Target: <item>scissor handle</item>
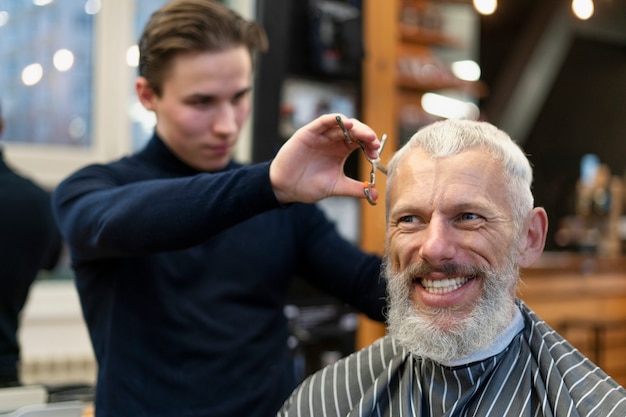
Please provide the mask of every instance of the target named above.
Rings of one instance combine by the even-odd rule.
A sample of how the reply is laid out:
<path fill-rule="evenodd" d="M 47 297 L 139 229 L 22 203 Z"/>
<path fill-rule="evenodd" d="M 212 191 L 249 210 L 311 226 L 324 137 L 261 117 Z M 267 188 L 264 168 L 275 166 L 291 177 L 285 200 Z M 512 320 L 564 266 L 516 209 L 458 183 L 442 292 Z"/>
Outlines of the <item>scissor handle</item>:
<path fill-rule="evenodd" d="M 371 189 L 375 187 L 373 185 L 366 181 L 365 183 L 364 181 L 364 189 L 363 187 L 364 194 L 369 204 L 373 206 L 377 204 L 376 201 L 372 198 L 371 193 Z"/>
<path fill-rule="evenodd" d="M 381 171 L 382 173 L 387 174 L 387 169 L 380 165 L 380 158 L 371 159 L 367 156 L 365 146 L 361 141 L 357 140 L 356 142 L 360 147 L 365 157 L 372 167 L 369 181 L 365 181 L 363 189 L 366 198 L 370 205 L 376 205 L 376 201 L 372 198 L 371 189 L 375 187 L 375 174 L 377 169 Z M 355 142 L 351 138 L 348 131 L 345 127 L 341 118 L 341 116 L 337 115 L 336 120 L 344 135 L 345 140 L 347 144 L 351 144 Z M 387 135 L 383 134 L 381 141 L 381 145 L 379 149 L 379 156 L 383 149 L 387 139 Z"/>

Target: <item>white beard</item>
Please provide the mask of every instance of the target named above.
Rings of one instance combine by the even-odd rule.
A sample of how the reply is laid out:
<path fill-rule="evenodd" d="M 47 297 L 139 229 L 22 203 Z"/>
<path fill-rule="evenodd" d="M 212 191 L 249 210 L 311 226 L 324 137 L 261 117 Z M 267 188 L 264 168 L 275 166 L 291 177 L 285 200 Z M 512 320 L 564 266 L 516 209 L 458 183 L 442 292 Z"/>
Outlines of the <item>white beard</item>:
<path fill-rule="evenodd" d="M 412 276 L 416 276 L 413 271 L 417 268 L 429 268 L 424 265 L 417 265 L 400 273 L 394 273 L 387 258 L 384 263 L 388 285 L 389 311 L 388 317 L 389 333 L 395 337 L 403 347 L 418 356 L 428 358 L 440 363 L 447 364 L 464 358 L 475 352 L 492 346 L 498 334 L 504 330 L 511 322 L 514 309 L 514 298 L 512 294 L 519 276 L 517 264 L 512 260 L 499 271 L 474 268 L 460 267 L 465 271 L 465 275 L 474 275 L 483 282 L 482 296 L 478 299 L 472 311 L 459 320 L 454 308 L 417 308 L 411 301 Z"/>

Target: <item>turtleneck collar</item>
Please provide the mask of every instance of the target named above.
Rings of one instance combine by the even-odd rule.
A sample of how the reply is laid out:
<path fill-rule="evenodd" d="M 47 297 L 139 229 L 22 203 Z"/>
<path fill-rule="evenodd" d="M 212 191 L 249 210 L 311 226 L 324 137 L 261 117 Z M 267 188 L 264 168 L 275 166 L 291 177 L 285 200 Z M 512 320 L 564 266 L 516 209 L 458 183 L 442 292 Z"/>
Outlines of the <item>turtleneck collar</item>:
<path fill-rule="evenodd" d="M 137 157 L 157 164 L 166 170 L 175 174 L 183 176 L 193 175 L 205 172 L 196 169 L 188 165 L 179 159 L 167 146 L 157 133 L 155 132 L 144 148 L 137 153 Z M 230 170 L 240 165 L 232 160 L 222 169 L 214 172 L 222 172 Z"/>

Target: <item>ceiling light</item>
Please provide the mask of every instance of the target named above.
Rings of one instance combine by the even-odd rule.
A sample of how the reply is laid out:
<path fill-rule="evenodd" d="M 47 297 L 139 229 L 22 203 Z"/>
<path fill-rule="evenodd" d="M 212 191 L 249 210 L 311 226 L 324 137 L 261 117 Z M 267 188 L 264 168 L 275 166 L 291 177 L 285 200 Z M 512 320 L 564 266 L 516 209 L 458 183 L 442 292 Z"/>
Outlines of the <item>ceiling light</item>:
<path fill-rule="evenodd" d="M 572 9 L 576 17 L 582 20 L 587 20 L 593 15 L 594 11 L 594 5 L 592 0 L 572 0 Z"/>
<path fill-rule="evenodd" d="M 485 15 L 491 15 L 496 11 L 497 7 L 497 0 L 473 0 L 474 7 L 478 13 Z"/>

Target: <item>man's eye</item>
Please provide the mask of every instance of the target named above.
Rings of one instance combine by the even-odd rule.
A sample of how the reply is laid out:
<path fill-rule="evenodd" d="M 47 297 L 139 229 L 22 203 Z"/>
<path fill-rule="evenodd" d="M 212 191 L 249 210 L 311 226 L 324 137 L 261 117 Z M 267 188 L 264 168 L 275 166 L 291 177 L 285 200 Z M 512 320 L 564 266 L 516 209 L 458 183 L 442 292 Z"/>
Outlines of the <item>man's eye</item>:
<path fill-rule="evenodd" d="M 198 99 L 192 102 L 193 105 L 198 106 L 206 106 L 212 103 L 212 100 L 208 98 L 206 99 Z"/>
<path fill-rule="evenodd" d="M 249 95 L 249 91 L 245 91 L 234 96 L 232 100 L 233 104 L 236 104 L 240 102 L 244 99 Z"/>
<path fill-rule="evenodd" d="M 461 220 L 475 220 L 479 218 L 480 216 L 474 213 L 463 213 L 460 217 Z"/>
<path fill-rule="evenodd" d="M 189 106 L 196 107 L 205 108 L 211 106 L 215 104 L 215 99 L 212 97 L 196 96 L 198 97 L 193 97 L 186 101 Z"/>
<path fill-rule="evenodd" d="M 403 216 L 398 219 L 398 223 L 411 223 L 415 221 L 415 216 Z"/>

